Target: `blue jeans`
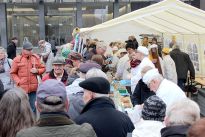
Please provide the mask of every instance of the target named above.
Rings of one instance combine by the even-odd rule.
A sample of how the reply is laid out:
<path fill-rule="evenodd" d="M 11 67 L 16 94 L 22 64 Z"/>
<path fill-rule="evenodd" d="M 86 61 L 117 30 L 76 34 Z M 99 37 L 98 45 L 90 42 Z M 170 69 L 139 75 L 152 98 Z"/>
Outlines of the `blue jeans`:
<path fill-rule="evenodd" d="M 184 92 L 185 88 L 186 79 L 178 79 L 178 82 L 177 83 L 180 88 L 181 88 Z"/>
<path fill-rule="evenodd" d="M 36 112 L 35 104 L 36 98 L 36 92 L 30 92 L 32 93 L 28 93 L 29 101 L 31 108 L 34 113 Z"/>

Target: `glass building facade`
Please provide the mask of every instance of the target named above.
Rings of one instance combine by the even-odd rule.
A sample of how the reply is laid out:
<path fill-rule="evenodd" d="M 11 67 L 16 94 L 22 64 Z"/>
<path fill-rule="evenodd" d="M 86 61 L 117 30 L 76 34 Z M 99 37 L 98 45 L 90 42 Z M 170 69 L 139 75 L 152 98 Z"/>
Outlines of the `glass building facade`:
<path fill-rule="evenodd" d="M 7 47 L 8 39 L 14 36 L 17 36 L 19 40 L 18 46 L 21 46 L 26 36 L 30 40 L 34 46 L 37 46 L 38 41 L 41 39 L 47 39 L 45 40 L 55 39 L 58 46 L 71 41 L 72 37 L 71 34 L 73 29 L 77 26 L 78 27 L 90 27 L 104 22 L 138 9 L 160 1 L 161 0 L 0 0 L 0 46 Z M 190 2 L 194 0 L 182 0 Z"/>

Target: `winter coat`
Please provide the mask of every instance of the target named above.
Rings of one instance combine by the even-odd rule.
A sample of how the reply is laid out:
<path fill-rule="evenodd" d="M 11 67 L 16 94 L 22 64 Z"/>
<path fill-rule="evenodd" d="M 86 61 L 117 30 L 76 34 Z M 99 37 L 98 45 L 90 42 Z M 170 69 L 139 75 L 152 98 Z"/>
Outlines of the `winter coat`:
<path fill-rule="evenodd" d="M 87 123 L 91 124 L 95 131 L 98 137 L 126 137 L 127 135 L 127 133 L 131 132 L 134 130 L 134 126 L 129 117 L 125 114 L 115 109 L 115 108 L 114 104 L 110 98 L 104 97 L 99 97 L 101 98 L 96 98 L 92 100 L 89 101 L 83 109 L 80 116 L 75 119 L 75 122 L 78 124 Z"/>
<path fill-rule="evenodd" d="M 187 79 L 187 75 L 188 71 L 190 72 L 190 76 L 193 78 L 195 78 L 195 72 L 193 64 L 188 54 L 180 51 L 179 49 L 173 49 L 170 53 L 171 58 L 174 60 L 176 68 L 177 75 L 178 79 Z"/>
<path fill-rule="evenodd" d="M 162 129 L 161 130 L 161 137 L 188 137 L 186 136 L 188 131 L 188 130 L 190 126 L 186 125 L 179 125 L 177 126 L 169 126 Z"/>
<path fill-rule="evenodd" d="M 96 137 L 96 135 L 91 125 L 86 123 L 81 125 L 77 125 L 65 114 L 57 113 L 45 113 L 40 115 L 40 118 L 38 122 L 37 121 L 37 125 L 30 128 L 25 129 L 21 130 L 18 132 L 16 137 Z"/>
<path fill-rule="evenodd" d="M 4 86 L 4 90 L 7 90 L 14 87 L 14 84 L 12 79 L 11 78 L 10 72 L 11 66 L 13 61 L 11 59 L 7 58 L 5 58 L 4 61 L 4 66 L 3 64 L 5 71 L 4 73 L 0 73 L 0 79 L 2 82 Z"/>
<path fill-rule="evenodd" d="M 186 98 L 186 96 L 184 92 L 182 91 L 180 87 L 179 87 L 174 83 L 166 79 L 164 79 L 160 84 L 160 85 L 157 90 L 156 93 L 156 95 L 162 99 L 165 103 L 167 107 L 167 108 L 175 102 L 180 100 Z"/>
<path fill-rule="evenodd" d="M 35 54 L 33 54 L 30 56 L 28 56 L 22 53 L 22 55 L 19 55 L 15 58 L 14 59 L 11 68 L 10 73 L 16 85 L 21 87 L 22 88 L 28 93 L 32 92 L 37 90 L 38 85 L 37 74 L 34 74 L 30 72 L 31 69 L 35 67 L 38 71 L 38 75 L 40 75 L 44 73 L 45 71 L 45 66 L 42 64 L 41 63 L 39 56 Z"/>
<path fill-rule="evenodd" d="M 150 90 L 147 86 L 142 80 L 141 78 L 135 88 L 134 92 L 131 97 L 131 100 L 133 104 L 133 106 L 143 104 L 146 99 L 153 95 L 154 95 L 156 94 L 152 91 L 150 91 Z"/>
<path fill-rule="evenodd" d="M 46 74 L 46 75 L 43 76 L 42 81 L 45 81 L 49 79 L 56 79 L 56 78 L 54 74 L 54 70 L 50 71 L 52 72 Z M 66 71 L 64 69 L 63 77 L 62 75 L 61 82 L 62 82 L 66 85 L 67 85 L 68 79 L 68 75 Z"/>
<path fill-rule="evenodd" d="M 132 133 L 132 137 L 161 137 L 161 133 L 160 132 L 163 127 L 164 127 L 163 123 L 159 121 L 145 120 L 141 120 L 141 121 L 136 124 L 135 123 L 135 128 Z"/>
<path fill-rule="evenodd" d="M 50 43 L 46 42 L 45 41 L 45 45 L 46 46 L 42 47 L 41 52 L 42 50 L 41 56 L 44 57 L 48 57 L 47 61 L 45 62 L 44 62 L 46 66 L 46 72 L 50 72 L 52 69 L 52 63 L 54 56 L 52 52 L 51 45 Z"/>
<path fill-rule="evenodd" d="M 13 59 L 16 57 L 16 44 L 13 42 L 9 43 L 9 44 L 7 48 L 7 50 L 8 58 Z"/>
<path fill-rule="evenodd" d="M 165 78 L 175 83 L 176 85 L 177 83 L 177 75 L 175 63 L 171 57 L 169 56 L 171 55 L 167 55 L 163 57 L 163 62 L 164 72 L 164 76 L 163 74 L 164 78 Z"/>

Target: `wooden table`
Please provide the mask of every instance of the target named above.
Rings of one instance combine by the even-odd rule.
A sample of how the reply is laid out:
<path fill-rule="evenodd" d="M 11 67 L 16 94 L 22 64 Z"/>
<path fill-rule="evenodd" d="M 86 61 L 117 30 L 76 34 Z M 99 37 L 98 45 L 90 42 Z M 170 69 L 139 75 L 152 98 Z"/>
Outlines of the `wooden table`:
<path fill-rule="evenodd" d="M 204 85 L 205 87 L 205 77 L 196 77 L 195 80 L 196 83 L 201 85 L 201 89 Z"/>

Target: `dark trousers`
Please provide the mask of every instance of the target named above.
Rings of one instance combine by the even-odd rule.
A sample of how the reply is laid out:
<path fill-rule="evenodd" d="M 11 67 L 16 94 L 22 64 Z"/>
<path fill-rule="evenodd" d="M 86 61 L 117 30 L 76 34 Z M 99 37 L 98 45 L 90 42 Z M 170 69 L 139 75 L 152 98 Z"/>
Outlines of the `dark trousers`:
<path fill-rule="evenodd" d="M 184 91 L 185 91 L 185 87 L 186 79 L 178 79 L 178 82 L 177 83 L 180 88 Z"/>

